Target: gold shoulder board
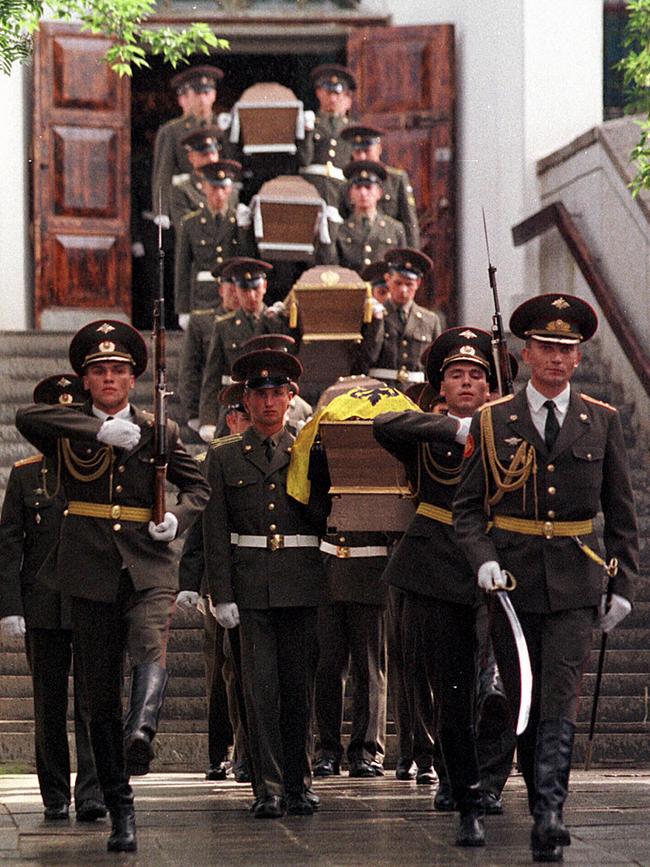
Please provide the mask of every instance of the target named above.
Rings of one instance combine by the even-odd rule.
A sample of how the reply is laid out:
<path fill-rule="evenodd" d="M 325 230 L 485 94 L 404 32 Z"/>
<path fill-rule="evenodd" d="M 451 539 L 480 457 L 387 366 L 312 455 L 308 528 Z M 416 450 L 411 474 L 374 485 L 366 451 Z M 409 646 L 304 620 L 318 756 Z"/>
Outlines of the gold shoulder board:
<path fill-rule="evenodd" d="M 202 209 L 196 209 L 186 213 L 182 215 L 181 219 L 181 223 L 183 223 L 194 217 L 203 213 Z"/>
<path fill-rule="evenodd" d="M 24 466 L 40 462 L 43 460 L 43 455 L 37 454 L 22 459 L 15 462 L 14 467 L 18 468 Z"/>
<path fill-rule="evenodd" d="M 580 393 L 580 397 L 587 402 L 603 407 L 611 411 L 616 412 L 618 411 L 617 408 L 603 401 L 597 399 L 584 393 Z"/>
<path fill-rule="evenodd" d="M 233 435 L 228 435 L 214 439 L 211 443 L 211 448 L 218 448 L 227 444 L 237 442 L 242 440 L 242 434 L 231 434 Z"/>
<path fill-rule="evenodd" d="M 481 412 L 488 407 L 491 407 L 503 403 L 507 402 L 513 399 L 514 395 L 510 394 L 496 399 L 492 401 L 488 402 L 481 407 Z"/>

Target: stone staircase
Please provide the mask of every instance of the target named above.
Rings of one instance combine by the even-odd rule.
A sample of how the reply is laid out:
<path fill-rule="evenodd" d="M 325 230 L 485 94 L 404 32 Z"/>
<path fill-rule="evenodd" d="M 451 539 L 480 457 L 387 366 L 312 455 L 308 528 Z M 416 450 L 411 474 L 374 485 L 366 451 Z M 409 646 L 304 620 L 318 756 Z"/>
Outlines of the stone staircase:
<path fill-rule="evenodd" d="M 617 405 L 621 410 L 637 499 L 642 545 L 642 580 L 633 612 L 609 637 L 593 758 L 593 763 L 638 765 L 650 762 L 649 690 L 650 686 L 650 564 L 650 458 L 638 433 L 635 407 L 624 403 L 624 396 L 612 380 L 610 369 L 599 358 L 597 344 L 591 345 L 573 383 L 582 391 Z M 157 759 L 153 770 L 203 770 L 207 762 L 207 731 L 201 617 L 180 611 L 175 614 L 170 638 L 168 658 L 171 676 L 157 743 Z M 16 406 L 30 402 L 34 384 L 47 375 L 68 369 L 67 350 L 70 334 L 34 333 L 0 333 L 0 496 L 13 462 L 34 452 L 13 427 Z M 0 755 L 3 761 L 33 767 L 33 732 L 31 684 L 23 648 L 19 646 L 3 648 L 0 658 Z M 576 763 L 583 761 L 600 637 L 595 635 L 594 648 L 584 683 L 576 747 Z M 176 385 L 181 334 L 171 332 L 168 336 L 168 366 L 171 388 Z M 150 406 L 152 381 L 149 372 L 140 378 L 133 401 L 142 406 Z M 388 725 L 387 764 L 396 758 L 392 724 Z M 170 399 L 170 416 L 178 412 L 178 398 Z M 193 443 L 191 431 L 183 430 L 185 442 Z M 201 451 L 201 445 L 194 440 L 191 451 Z"/>

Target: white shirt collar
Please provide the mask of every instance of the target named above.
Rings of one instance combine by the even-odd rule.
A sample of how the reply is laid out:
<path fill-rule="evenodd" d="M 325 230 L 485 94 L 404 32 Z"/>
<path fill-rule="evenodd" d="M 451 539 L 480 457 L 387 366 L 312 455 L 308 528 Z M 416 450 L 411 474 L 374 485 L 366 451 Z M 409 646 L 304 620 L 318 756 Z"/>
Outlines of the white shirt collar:
<path fill-rule="evenodd" d="M 104 412 L 93 405 L 92 410 L 93 415 L 104 421 L 110 417 L 113 418 L 120 418 L 130 420 L 131 414 L 131 404 L 126 404 L 128 405 L 116 413 L 110 414 Z"/>
<path fill-rule="evenodd" d="M 533 412 L 538 413 L 542 410 L 544 404 L 548 397 L 542 394 L 533 386 L 530 380 L 526 387 L 526 395 L 529 406 Z M 552 399 L 555 404 L 556 410 L 563 418 L 567 411 L 570 399 L 570 385 L 568 382 L 565 389 L 558 395 Z"/>

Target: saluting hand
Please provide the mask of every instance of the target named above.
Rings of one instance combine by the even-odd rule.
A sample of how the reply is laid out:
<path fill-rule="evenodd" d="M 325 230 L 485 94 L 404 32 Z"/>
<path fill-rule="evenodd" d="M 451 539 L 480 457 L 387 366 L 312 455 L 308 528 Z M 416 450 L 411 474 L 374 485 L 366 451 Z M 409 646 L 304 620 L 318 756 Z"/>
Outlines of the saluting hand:
<path fill-rule="evenodd" d="M 148 529 L 150 535 L 155 541 L 166 542 L 172 541 L 176 537 L 176 533 L 178 528 L 178 521 L 175 515 L 170 512 L 165 512 L 164 518 L 161 523 L 156 524 L 152 521 L 149 522 Z"/>
<path fill-rule="evenodd" d="M 138 425 L 121 418 L 114 418 L 109 420 L 104 421 L 97 435 L 97 440 L 111 446 L 122 448 L 129 450 L 133 449 L 139 442 L 141 437 L 141 431 Z"/>

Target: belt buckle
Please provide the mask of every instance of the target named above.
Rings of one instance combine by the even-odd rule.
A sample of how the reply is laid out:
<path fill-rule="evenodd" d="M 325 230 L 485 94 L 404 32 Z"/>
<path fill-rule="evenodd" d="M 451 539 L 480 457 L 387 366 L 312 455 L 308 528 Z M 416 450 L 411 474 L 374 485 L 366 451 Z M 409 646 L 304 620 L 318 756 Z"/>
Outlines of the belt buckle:
<path fill-rule="evenodd" d="M 113 505 L 111 508 L 110 512 L 112 520 L 113 519 L 119 519 L 121 516 L 121 507 L 118 505 Z"/>
<path fill-rule="evenodd" d="M 543 525 L 543 534 L 545 539 L 549 540 L 553 538 L 554 534 L 554 527 L 553 522 L 549 521 L 545 521 Z"/>
<path fill-rule="evenodd" d="M 336 554 L 337 558 L 350 558 L 350 550 L 349 546 L 338 545 L 336 549 Z"/>
<path fill-rule="evenodd" d="M 397 380 L 401 382 L 401 383 L 405 383 L 409 381 L 409 373 L 406 368 L 402 367 L 397 372 Z"/>
<path fill-rule="evenodd" d="M 327 161 L 326 166 L 326 177 L 330 177 L 329 178 L 333 177 L 333 165 L 331 161 Z"/>
<path fill-rule="evenodd" d="M 276 551 L 284 548 L 284 534 L 274 534 L 268 538 L 267 544 L 267 548 L 271 551 Z"/>

